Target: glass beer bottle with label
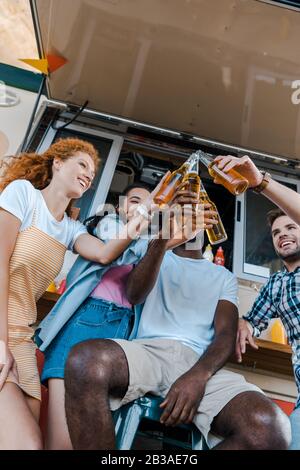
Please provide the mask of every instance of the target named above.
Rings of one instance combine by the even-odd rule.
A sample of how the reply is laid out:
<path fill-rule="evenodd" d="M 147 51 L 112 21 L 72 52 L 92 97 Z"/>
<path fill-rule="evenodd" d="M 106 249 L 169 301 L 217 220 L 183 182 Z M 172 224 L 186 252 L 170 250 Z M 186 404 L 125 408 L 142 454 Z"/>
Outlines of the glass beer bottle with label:
<path fill-rule="evenodd" d="M 196 158 L 193 164 L 183 180 L 185 184 L 182 189 L 183 190 L 192 192 L 197 195 L 196 203 L 191 206 L 197 211 L 199 201 L 201 181 L 199 175 L 199 165 L 198 158 Z M 195 218 L 193 217 L 191 218 L 183 214 L 183 226 L 188 230 L 190 229 L 194 231 L 196 227 L 197 223 L 197 215 L 194 211 Z"/>
<path fill-rule="evenodd" d="M 227 240 L 227 235 L 220 216 L 216 206 L 210 199 L 206 191 L 202 182 L 201 182 L 199 199 L 201 204 L 209 203 L 211 206 L 211 210 L 215 211 L 217 214 L 213 217 L 219 222 L 210 228 L 205 230 L 207 234 L 210 244 L 213 245 L 218 244 Z"/>
<path fill-rule="evenodd" d="M 166 180 L 155 197 L 154 202 L 159 206 L 163 206 L 161 205 L 167 204 L 171 201 L 176 191 L 179 186 L 189 174 L 191 174 L 193 168 L 195 164 L 198 160 L 198 156 L 196 154 L 192 154 L 180 167 L 172 172 Z"/>
<path fill-rule="evenodd" d="M 234 195 L 238 195 L 246 191 L 249 185 L 248 180 L 243 176 L 236 170 L 232 169 L 227 172 L 224 171 L 218 167 L 217 163 L 214 163 L 214 157 L 200 150 L 194 153 L 198 156 L 200 162 L 202 162 L 207 168 L 209 173 L 212 178 L 216 179 L 216 181 L 222 185 L 230 192 Z"/>
<path fill-rule="evenodd" d="M 201 182 L 199 175 L 199 166 L 198 159 L 197 157 L 182 181 L 187 183 L 186 184 L 182 189 L 184 190 L 193 192 L 198 195 L 199 199 Z"/>

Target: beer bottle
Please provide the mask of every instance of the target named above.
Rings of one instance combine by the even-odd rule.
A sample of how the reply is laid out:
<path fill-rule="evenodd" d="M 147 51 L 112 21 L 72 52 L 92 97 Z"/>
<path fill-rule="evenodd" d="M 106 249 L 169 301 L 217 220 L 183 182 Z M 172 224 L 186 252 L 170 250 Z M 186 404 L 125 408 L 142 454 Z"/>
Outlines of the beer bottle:
<path fill-rule="evenodd" d="M 249 183 L 247 179 L 243 176 L 236 170 L 232 169 L 226 172 L 220 169 L 216 163 L 214 163 L 214 157 L 207 154 L 200 150 L 195 153 L 201 162 L 206 166 L 211 177 L 215 179 L 219 183 L 223 185 L 226 189 L 234 195 L 238 195 L 242 193 L 248 189 Z"/>
<path fill-rule="evenodd" d="M 200 178 L 197 171 L 192 171 L 188 173 L 183 180 L 183 182 L 186 182 L 186 184 L 182 189 L 184 190 L 193 192 L 199 196 L 200 194 Z"/>
<path fill-rule="evenodd" d="M 211 227 L 213 228 L 206 229 L 206 231 L 210 244 L 214 245 L 223 242 L 227 240 L 227 235 L 218 211 L 216 206 L 210 199 L 206 191 L 202 182 L 201 181 L 200 191 L 200 195 L 199 199 L 201 204 L 208 203 L 211 205 L 211 210 L 215 211 L 216 215 L 212 217 L 219 222 Z"/>
<path fill-rule="evenodd" d="M 199 158 L 195 159 L 188 172 L 184 177 L 183 182 L 186 182 L 186 184 L 182 189 L 187 191 L 191 191 L 198 195 L 199 199 L 201 182 L 199 175 L 199 168 L 198 159 Z"/>
<path fill-rule="evenodd" d="M 198 158 L 195 154 L 192 154 L 180 167 L 171 173 L 162 186 L 157 194 L 154 199 L 154 203 L 160 206 L 167 204 L 171 201 L 177 189 L 184 179 L 190 172 Z"/>
<path fill-rule="evenodd" d="M 182 189 L 182 190 L 194 192 L 197 196 L 197 201 L 191 206 L 197 210 L 199 202 L 200 191 L 201 181 L 199 175 L 199 167 L 198 158 L 196 158 L 194 162 L 191 166 L 188 172 L 185 176 L 183 180 L 185 184 Z M 195 217 L 190 218 L 187 214 L 183 212 L 183 217 L 182 221 L 183 225 L 187 231 L 190 230 L 194 231 L 196 227 L 197 221 L 197 215 L 198 214 L 194 213 Z M 188 232 L 186 234 L 188 237 Z M 184 212 L 184 207 L 183 210 Z"/>

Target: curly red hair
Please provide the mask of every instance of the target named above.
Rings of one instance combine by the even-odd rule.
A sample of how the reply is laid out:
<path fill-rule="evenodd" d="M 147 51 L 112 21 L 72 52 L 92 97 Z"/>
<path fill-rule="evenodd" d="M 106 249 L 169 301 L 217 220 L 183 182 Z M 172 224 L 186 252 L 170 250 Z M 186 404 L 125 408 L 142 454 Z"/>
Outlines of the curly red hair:
<path fill-rule="evenodd" d="M 1 162 L 0 167 L 2 176 L 0 183 L 0 194 L 5 188 L 5 187 L 13 181 L 19 179 L 25 179 L 31 182 L 36 189 L 42 190 L 49 184 L 52 178 L 52 167 L 54 159 L 66 160 L 72 157 L 75 153 L 80 152 L 86 153 L 93 159 L 96 170 L 100 162 L 98 151 L 95 148 L 91 143 L 75 138 L 60 139 L 49 147 L 43 154 L 31 153 L 25 153 L 12 157 L 8 157 Z M 67 212 L 69 215 L 71 210 L 72 200 L 68 207 Z"/>

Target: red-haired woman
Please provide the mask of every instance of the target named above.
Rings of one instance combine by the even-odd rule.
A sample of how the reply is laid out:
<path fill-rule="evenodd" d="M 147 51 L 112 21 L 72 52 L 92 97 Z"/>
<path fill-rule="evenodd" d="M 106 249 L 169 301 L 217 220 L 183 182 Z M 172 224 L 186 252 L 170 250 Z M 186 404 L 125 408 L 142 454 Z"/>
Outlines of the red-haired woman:
<path fill-rule="evenodd" d="M 0 184 L 0 283 L 1 287 L 0 304 L 0 449 L 42 449 L 41 433 L 38 424 L 40 405 L 40 384 L 35 355 L 35 346 L 32 340 L 33 330 L 31 326 L 36 322 L 36 302 L 60 271 L 66 250 L 71 249 L 88 259 L 104 264 L 109 264 L 125 250 L 132 240 L 131 235 L 142 221 L 143 216 L 139 215 L 133 218 L 124 229 L 124 235 L 105 244 L 95 237 L 89 235 L 83 225 L 69 217 L 72 200 L 79 198 L 90 187 L 99 161 L 97 151 L 90 143 L 77 139 L 60 139 L 42 154 L 23 154 L 4 163 L 4 172 Z"/>

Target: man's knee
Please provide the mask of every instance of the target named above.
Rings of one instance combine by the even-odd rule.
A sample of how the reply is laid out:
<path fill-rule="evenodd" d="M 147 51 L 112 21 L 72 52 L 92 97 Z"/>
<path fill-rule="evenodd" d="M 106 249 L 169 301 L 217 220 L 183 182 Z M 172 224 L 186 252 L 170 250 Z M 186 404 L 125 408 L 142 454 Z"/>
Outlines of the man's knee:
<path fill-rule="evenodd" d="M 88 340 L 80 343 L 74 346 L 69 354 L 65 368 L 65 376 L 66 386 L 71 382 L 76 381 L 77 386 L 96 383 L 98 387 L 102 385 L 106 386 L 108 382 L 110 373 L 113 366 L 113 354 L 111 354 L 111 349 L 113 348 L 112 341 L 106 340 Z"/>
<path fill-rule="evenodd" d="M 262 396 L 262 401 L 257 400 L 253 403 L 253 407 L 249 401 L 247 421 L 247 426 L 244 426 L 238 430 L 241 438 L 249 449 L 274 450 L 276 449 L 281 450 L 287 449 L 290 443 L 291 437 L 290 423 L 288 417 L 283 413 L 281 409 L 267 398 Z"/>

